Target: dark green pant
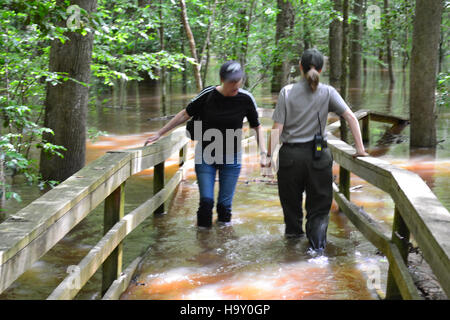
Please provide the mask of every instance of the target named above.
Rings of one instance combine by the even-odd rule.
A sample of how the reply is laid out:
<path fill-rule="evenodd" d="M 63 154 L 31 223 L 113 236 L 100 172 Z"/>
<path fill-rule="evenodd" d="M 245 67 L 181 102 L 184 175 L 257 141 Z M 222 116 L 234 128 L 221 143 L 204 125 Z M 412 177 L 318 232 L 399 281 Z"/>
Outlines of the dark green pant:
<path fill-rule="evenodd" d="M 332 166 L 333 160 L 331 152 L 328 148 L 323 149 L 322 156 L 319 160 L 313 160 L 313 151 L 312 146 L 308 145 L 302 146 L 289 146 L 285 144 L 281 147 L 279 155 L 278 186 L 279 195 L 283 211 L 286 228 L 285 231 L 287 235 L 299 236 L 303 234 L 302 225 L 303 214 L 302 209 L 302 194 L 306 190 L 306 235 L 313 249 L 324 249 L 326 244 L 326 234 L 328 225 L 329 213 L 332 201 Z"/>

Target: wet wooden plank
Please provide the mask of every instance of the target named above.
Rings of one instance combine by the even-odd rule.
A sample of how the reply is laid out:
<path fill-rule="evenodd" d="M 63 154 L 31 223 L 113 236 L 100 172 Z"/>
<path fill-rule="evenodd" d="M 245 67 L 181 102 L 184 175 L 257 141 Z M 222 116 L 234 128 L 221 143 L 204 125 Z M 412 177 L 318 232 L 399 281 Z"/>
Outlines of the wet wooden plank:
<path fill-rule="evenodd" d="M 105 199 L 104 208 L 103 234 L 105 235 L 116 223 L 122 219 L 124 215 L 125 195 L 125 181 Z M 123 247 L 121 242 L 113 251 L 105 261 L 102 266 L 102 295 L 105 293 L 112 283 L 120 274 L 122 270 Z"/>
<path fill-rule="evenodd" d="M 386 252 L 387 243 L 389 239 L 382 231 L 382 229 L 376 221 L 370 218 L 368 214 L 364 212 L 364 210 L 348 200 L 339 190 L 336 184 L 333 183 L 333 196 L 339 207 L 346 215 L 356 228 L 376 247 L 382 252 Z"/>
<path fill-rule="evenodd" d="M 399 122 L 409 121 L 409 119 L 405 117 L 391 115 L 387 115 L 376 111 L 372 111 L 371 109 L 370 114 L 370 120 L 373 121 L 385 123 L 396 124 L 401 123 Z"/>
<path fill-rule="evenodd" d="M 392 192 L 392 181 L 390 171 L 396 167 L 383 160 L 371 157 L 361 157 L 354 159 L 353 155 L 356 151 L 353 147 L 331 134 L 328 134 L 328 145 L 333 155 L 334 161 L 338 163 L 341 166 L 377 187 L 388 193 Z"/>
<path fill-rule="evenodd" d="M 47 252 L 71 230 L 76 225 L 83 219 L 104 200 L 105 196 L 110 194 L 130 176 L 130 167 L 129 162 L 117 171 L 79 202 L 72 205 L 70 209 L 62 216 L 33 239 L 27 242 L 28 243 L 9 257 L 0 267 L 0 292 L 2 292 L 35 262 Z M 26 232 L 33 229 L 35 224 L 28 226 L 30 228 L 24 231 L 26 236 Z M 11 245 L 10 250 L 14 250 L 17 248 Z M 14 229 L 8 230 L 14 235 Z M 11 241 L 13 245 L 17 242 Z M 7 248 L 4 252 L 8 253 Z"/>
<path fill-rule="evenodd" d="M 77 278 L 78 286 L 73 286 L 74 281 L 72 275 L 67 276 L 47 299 L 51 300 L 58 300 L 73 299 L 79 291 L 102 264 L 105 260 L 123 239 L 143 221 L 148 217 L 163 203 L 167 200 L 174 191 L 182 179 L 183 173 L 182 167 L 177 172 L 160 192 L 128 214 L 111 228 L 108 232 L 88 253 L 77 266 L 78 271 Z"/>
<path fill-rule="evenodd" d="M 79 171 L 59 185 L 42 196 L 0 224 L 0 265 L 4 263 L 59 219 L 73 208 L 81 201 L 88 198 L 90 194 L 108 179 L 127 166 L 131 156 L 124 154 L 108 154 L 98 159 Z M 96 197 L 94 202 L 89 200 L 90 204 L 87 208 L 96 207 L 104 198 L 99 199 Z M 127 170 L 130 175 L 130 166 Z"/>
<path fill-rule="evenodd" d="M 389 263 L 389 267 L 401 294 L 404 299 L 421 299 L 413 280 L 399 250 L 381 230 L 381 228 L 378 223 L 369 217 L 362 209 L 346 199 L 346 198 L 339 190 L 337 186 L 333 183 L 333 192 L 334 198 L 340 207 L 349 219 L 364 236 L 388 258 Z"/>
<path fill-rule="evenodd" d="M 130 263 L 130 264 L 112 284 L 106 292 L 102 298 L 102 300 L 118 300 L 122 294 L 128 287 L 133 275 L 143 257 L 138 257 Z"/>
<path fill-rule="evenodd" d="M 398 288 L 403 299 L 408 300 L 422 300 L 422 299 L 417 289 L 399 250 L 397 246 L 393 243 L 389 241 L 387 245 L 385 254 L 388 259 L 389 263 L 389 269 L 393 275 Z"/>
<path fill-rule="evenodd" d="M 440 202 L 422 179 L 416 174 L 406 170 L 398 169 L 392 171 L 394 191 L 391 195 L 396 204 L 402 217 L 411 233 L 421 249 L 424 257 L 438 279 L 440 284 L 447 295 L 450 297 L 450 213 Z"/>
<path fill-rule="evenodd" d="M 123 152 L 111 152 L 94 161 L 69 178 L 58 186 L 33 202 L 5 221 L 0 226 L 0 293 L 4 291 L 11 283 L 51 248 L 80 221 L 99 204 L 116 188 L 133 174 L 138 173 L 136 163 L 146 162 L 140 156 L 145 155 L 152 157 L 145 165 L 150 165 L 166 159 L 181 148 L 187 140 L 184 134 L 184 128 L 178 128 L 176 132 L 147 147 Z M 55 225 L 59 225 L 59 230 L 55 230 Z"/>

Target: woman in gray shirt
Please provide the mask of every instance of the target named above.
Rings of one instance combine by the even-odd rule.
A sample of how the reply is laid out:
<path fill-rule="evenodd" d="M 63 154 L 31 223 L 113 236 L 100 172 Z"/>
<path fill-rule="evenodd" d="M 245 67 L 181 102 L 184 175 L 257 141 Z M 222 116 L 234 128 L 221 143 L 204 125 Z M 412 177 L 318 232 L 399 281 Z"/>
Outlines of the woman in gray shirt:
<path fill-rule="evenodd" d="M 321 254 L 325 248 L 329 214 L 332 201 L 332 155 L 326 144 L 326 134 L 325 129 L 328 112 L 333 112 L 344 118 L 348 123 L 355 140 L 356 152 L 355 156 L 367 156 L 363 145 L 358 120 L 339 94 L 333 87 L 319 82 L 319 77 L 324 61 L 323 56 L 317 49 L 307 49 L 301 57 L 300 68 L 303 77 L 299 82 L 285 86 L 280 92 L 273 116 L 274 124 L 272 130 L 279 133 L 271 135 L 276 139 L 280 139 L 282 143 L 279 153 L 278 182 L 278 189 L 286 226 L 285 233 L 287 237 L 301 237 L 304 233 L 302 229 L 302 194 L 306 190 L 306 235 L 313 250 L 317 253 Z M 272 151 L 271 146 L 276 146 L 279 141 L 273 141 L 269 144 L 268 155 L 269 161 Z"/>

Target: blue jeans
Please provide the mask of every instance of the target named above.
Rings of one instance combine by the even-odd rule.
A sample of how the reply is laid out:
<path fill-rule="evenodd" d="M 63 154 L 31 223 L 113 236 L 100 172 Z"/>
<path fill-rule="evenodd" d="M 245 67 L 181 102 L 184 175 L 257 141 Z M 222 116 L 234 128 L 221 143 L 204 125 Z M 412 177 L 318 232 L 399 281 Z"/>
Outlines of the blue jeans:
<path fill-rule="evenodd" d="M 210 217 L 212 214 L 212 209 L 214 205 L 214 189 L 217 170 L 219 174 L 219 193 L 217 203 L 217 209 L 219 221 L 229 222 L 231 218 L 231 212 L 232 202 L 236 186 L 241 170 L 241 153 L 234 154 L 234 161 L 226 161 L 222 164 L 208 164 L 203 161 L 195 164 L 195 170 L 197 177 L 200 195 L 200 206 L 199 211 L 201 215 Z"/>

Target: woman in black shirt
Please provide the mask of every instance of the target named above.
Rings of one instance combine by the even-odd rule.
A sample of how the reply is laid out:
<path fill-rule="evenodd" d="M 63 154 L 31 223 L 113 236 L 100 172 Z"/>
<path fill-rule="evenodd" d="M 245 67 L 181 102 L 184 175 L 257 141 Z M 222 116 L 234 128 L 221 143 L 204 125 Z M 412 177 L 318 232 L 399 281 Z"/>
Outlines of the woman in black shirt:
<path fill-rule="evenodd" d="M 261 165 L 265 167 L 266 153 L 262 130 L 258 119 L 257 106 L 253 96 L 248 92 L 240 88 L 244 74 L 239 63 L 234 61 L 228 61 L 221 66 L 220 73 L 221 85 L 206 87 L 192 100 L 186 108 L 181 111 L 167 124 L 153 136 L 147 139 L 146 144 L 157 140 L 166 133 L 194 116 L 202 119 L 195 122 L 194 140 L 198 140 L 195 151 L 195 167 L 200 193 L 200 201 L 197 213 L 197 226 L 202 227 L 212 227 L 212 212 L 214 205 L 214 188 L 216 173 L 219 172 L 219 193 L 217 204 L 218 222 L 227 223 L 231 221 L 231 213 L 232 201 L 241 168 L 241 143 L 243 120 L 247 118 L 251 128 L 255 129 L 257 141 L 261 151 Z"/>

